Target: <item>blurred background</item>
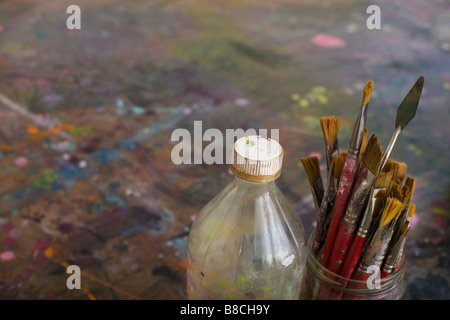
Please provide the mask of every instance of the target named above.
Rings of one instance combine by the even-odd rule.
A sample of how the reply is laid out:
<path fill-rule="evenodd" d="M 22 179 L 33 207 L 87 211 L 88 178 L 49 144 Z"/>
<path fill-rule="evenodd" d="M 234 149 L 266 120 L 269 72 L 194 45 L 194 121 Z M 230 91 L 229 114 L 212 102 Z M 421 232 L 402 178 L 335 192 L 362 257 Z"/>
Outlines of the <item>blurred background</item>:
<path fill-rule="evenodd" d="M 157 1 L 79 0 L 75 1 L 43 0 L 4 1 L 0 5 L 0 299 L 186 299 L 187 237 L 192 223 L 201 208 L 233 178 L 227 165 L 185 164 L 177 166 L 171 160 L 173 129 L 184 128 L 193 133 L 193 121 L 202 121 L 204 129 L 279 129 L 280 141 L 285 150 L 283 172 L 277 183 L 298 212 L 308 234 L 313 230 L 316 217 L 307 178 L 298 158 L 313 155 L 319 156 L 322 169 L 326 167 L 320 117 L 334 115 L 341 120 L 340 147 L 345 152 L 362 98 L 362 88 L 368 79 L 374 80 L 375 87 L 369 107 L 367 125 L 370 134 L 375 133 L 386 148 L 394 129 L 397 107 L 419 76 L 425 76 L 425 86 L 416 116 L 400 135 L 391 157 L 408 164 L 408 175 L 418 179 L 413 201 L 418 206 L 406 246 L 409 286 L 406 299 L 450 299 L 449 177 L 450 33 L 450 2 L 442 0 L 375 1 L 381 10 L 381 29 L 369 30 L 365 24 L 369 16 L 365 11 L 372 1 L 339 0 L 221 1 L 217 0 Z M 82 290 L 68 290 L 66 267 L 73 263 L 81 268 Z M 81 8 L 81 30 L 68 30 L 66 9 L 73 3 Z"/>

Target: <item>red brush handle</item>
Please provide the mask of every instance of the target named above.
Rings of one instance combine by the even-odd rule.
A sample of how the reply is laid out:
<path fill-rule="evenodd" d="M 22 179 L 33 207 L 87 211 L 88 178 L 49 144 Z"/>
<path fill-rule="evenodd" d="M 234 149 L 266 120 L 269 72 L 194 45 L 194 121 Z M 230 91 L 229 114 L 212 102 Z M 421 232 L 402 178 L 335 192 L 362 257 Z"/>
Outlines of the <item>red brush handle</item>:
<path fill-rule="evenodd" d="M 357 228 L 357 224 L 359 220 L 370 184 L 367 182 L 369 172 L 366 166 L 362 164 L 359 170 L 357 179 L 353 187 L 352 193 L 349 200 L 344 217 L 341 219 L 341 223 L 338 232 L 327 268 L 331 271 L 338 274 L 341 272 L 343 264 Z"/>
<path fill-rule="evenodd" d="M 385 278 L 389 276 L 390 276 L 391 273 L 388 273 L 383 270 L 381 272 L 381 278 Z"/>
<path fill-rule="evenodd" d="M 331 255 L 329 263 L 327 267 L 329 270 L 335 273 L 340 274 L 341 270 L 342 270 L 343 262 L 346 256 L 348 248 L 350 247 L 352 239 L 354 234 L 354 230 L 348 230 L 352 228 L 352 227 L 348 225 L 345 221 L 342 221 L 341 225 L 338 232 Z"/>
<path fill-rule="evenodd" d="M 369 278 L 370 274 L 363 271 L 359 269 L 358 268 L 352 278 L 354 280 L 365 281 Z M 362 289 L 366 287 L 366 285 L 362 283 L 357 283 L 359 284 L 355 286 L 359 289 Z"/>
<path fill-rule="evenodd" d="M 352 276 L 353 272 L 357 266 L 358 263 L 363 249 L 366 238 L 367 237 L 362 237 L 357 234 L 353 240 L 350 248 L 342 268 L 342 270 L 340 274 L 342 277 L 349 278 Z"/>
<path fill-rule="evenodd" d="M 351 159 L 353 158 L 347 156 L 342 172 L 337 191 L 335 203 L 333 208 L 332 215 L 329 227 L 327 234 L 323 255 L 321 261 L 322 265 L 327 266 L 329 261 L 335 240 L 339 227 L 342 216 L 344 214 L 355 174 L 356 168 L 356 159 Z"/>

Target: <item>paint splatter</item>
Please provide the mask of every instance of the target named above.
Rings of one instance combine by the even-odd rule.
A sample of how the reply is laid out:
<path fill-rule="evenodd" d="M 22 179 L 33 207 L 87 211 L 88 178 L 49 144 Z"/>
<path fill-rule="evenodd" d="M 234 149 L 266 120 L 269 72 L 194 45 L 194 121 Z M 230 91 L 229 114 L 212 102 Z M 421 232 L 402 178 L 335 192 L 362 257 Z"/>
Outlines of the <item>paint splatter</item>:
<path fill-rule="evenodd" d="M 321 160 L 322 156 L 323 155 L 319 152 L 314 151 L 310 153 L 309 156 L 310 157 L 317 157 L 319 161 Z"/>
<path fill-rule="evenodd" d="M 342 39 L 331 35 L 321 33 L 312 37 L 310 40 L 315 45 L 327 48 L 335 48 L 344 47 L 346 46 L 346 42 Z"/>
<path fill-rule="evenodd" d="M 137 106 L 131 106 L 131 108 L 130 108 L 133 114 L 140 115 L 145 113 L 146 111 L 147 110 L 143 107 Z"/>
<path fill-rule="evenodd" d="M 42 173 L 42 176 L 34 181 L 34 185 L 38 188 L 44 190 L 49 190 L 53 187 L 53 183 L 57 180 L 58 180 L 58 174 L 54 171 L 51 169 L 44 169 Z"/>
<path fill-rule="evenodd" d="M 0 259 L 4 261 L 8 261 L 13 259 L 15 255 L 14 254 L 12 251 L 5 251 L 1 253 L 0 258 Z"/>
<path fill-rule="evenodd" d="M 248 99 L 244 98 L 236 98 L 234 101 L 235 105 L 240 106 L 247 106 L 249 103 Z"/>
<path fill-rule="evenodd" d="M 411 220 L 411 224 L 410 229 L 412 230 L 418 225 L 419 219 L 417 214 L 414 214 Z"/>
<path fill-rule="evenodd" d="M 21 157 L 17 157 L 14 161 L 14 163 L 18 166 L 22 166 L 26 164 L 27 164 L 28 160 L 26 157 L 20 156 Z"/>

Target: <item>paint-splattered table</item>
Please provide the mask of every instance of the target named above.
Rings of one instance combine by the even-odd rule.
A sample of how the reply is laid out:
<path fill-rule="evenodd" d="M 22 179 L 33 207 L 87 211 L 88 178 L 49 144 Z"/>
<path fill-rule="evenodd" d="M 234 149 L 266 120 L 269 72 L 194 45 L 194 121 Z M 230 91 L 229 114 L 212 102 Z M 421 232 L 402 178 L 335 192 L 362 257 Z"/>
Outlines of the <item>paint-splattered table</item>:
<path fill-rule="evenodd" d="M 171 134 L 177 127 L 193 131 L 194 120 L 202 121 L 203 129 L 279 129 L 281 143 L 285 150 L 283 173 L 277 183 L 298 211 L 308 233 L 312 232 L 315 216 L 307 180 L 298 160 L 300 156 L 322 153 L 324 147 L 318 118 L 333 114 L 341 119 L 340 139 L 345 150 L 365 81 L 372 79 L 375 85 L 366 125 L 386 146 L 394 128 L 396 108 L 416 79 L 423 74 L 427 80 L 417 116 L 400 137 L 392 155 L 395 159 L 407 162 L 409 175 L 419 179 L 414 198 L 417 213 L 407 243 L 409 289 L 406 299 L 450 299 L 449 282 L 449 143 L 448 109 L 450 86 L 450 6 L 441 1 L 378 1 L 382 13 L 381 30 L 369 30 L 366 25 L 366 4 L 350 0 L 314 2 L 285 0 L 277 3 L 256 1 L 153 1 L 149 2 L 97 1 L 76 1 L 81 10 L 81 30 L 68 30 L 66 25 L 68 1 L 2 1 L 0 9 L 0 298 L 8 299 L 186 299 L 186 243 L 191 223 L 203 205 L 233 178 L 227 165 L 185 164 L 177 166 L 171 161 Z M 82 290 L 67 290 L 67 265 L 79 265 L 82 276 Z"/>

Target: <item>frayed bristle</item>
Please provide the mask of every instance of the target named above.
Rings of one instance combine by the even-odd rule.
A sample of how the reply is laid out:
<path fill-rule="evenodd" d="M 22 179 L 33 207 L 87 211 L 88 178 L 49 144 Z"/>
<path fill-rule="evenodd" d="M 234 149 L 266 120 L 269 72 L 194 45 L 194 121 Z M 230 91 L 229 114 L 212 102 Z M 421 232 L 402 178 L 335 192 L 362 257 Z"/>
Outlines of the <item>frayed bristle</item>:
<path fill-rule="evenodd" d="M 338 137 L 338 133 L 340 125 L 340 120 L 334 117 L 334 116 L 330 116 L 328 117 L 324 117 L 320 118 L 320 122 L 326 146 L 330 146 L 331 145 L 336 141 Z"/>
<path fill-rule="evenodd" d="M 362 106 L 364 106 L 368 104 L 373 90 L 374 85 L 372 80 L 368 80 L 370 81 L 367 81 L 364 87 L 363 91 L 363 95 Z"/>
<path fill-rule="evenodd" d="M 348 153 L 344 152 L 340 154 L 339 155 L 338 157 L 334 159 L 334 178 L 336 179 L 340 179 L 345 162 L 347 155 L 347 154 Z"/>
<path fill-rule="evenodd" d="M 373 134 L 369 140 L 367 144 L 367 146 L 362 158 L 362 161 L 367 168 L 374 174 L 378 172 L 381 161 L 383 154 L 381 146 L 377 137 Z"/>
<path fill-rule="evenodd" d="M 306 157 L 304 158 L 300 158 L 300 162 L 301 161 L 303 165 L 309 181 L 311 185 L 320 177 L 320 171 L 319 162 L 317 157 Z"/>
<path fill-rule="evenodd" d="M 391 197 L 398 199 L 400 201 L 404 200 L 403 199 L 403 193 L 401 188 L 399 184 L 395 183 L 394 187 L 391 194 Z"/>
<path fill-rule="evenodd" d="M 388 159 L 383 167 L 381 171 L 383 172 L 387 172 L 395 169 L 393 167 L 395 161 L 391 159 Z"/>
<path fill-rule="evenodd" d="M 394 219 L 397 217 L 402 207 L 402 202 L 395 198 L 388 198 L 382 214 L 379 227 L 382 228 L 388 224 Z"/>
<path fill-rule="evenodd" d="M 415 189 L 417 180 L 416 179 L 416 178 L 411 177 L 407 177 L 406 181 L 405 182 L 405 186 L 406 184 L 409 188 L 410 192 L 410 198 L 412 199 Z"/>
<path fill-rule="evenodd" d="M 393 160 L 394 159 L 388 159 L 382 169 L 382 172 L 387 172 L 393 170 L 394 170 L 394 172 L 392 180 L 400 184 L 402 184 L 407 172 L 407 167 L 406 163 Z"/>
<path fill-rule="evenodd" d="M 374 184 L 374 188 L 378 189 L 381 188 L 387 188 L 392 180 L 393 175 L 394 171 L 392 170 L 388 172 L 380 172 L 375 180 Z"/>
<path fill-rule="evenodd" d="M 403 162 L 399 162 L 398 165 L 396 173 L 395 171 L 395 175 L 393 178 L 397 183 L 402 184 L 407 172 L 407 164 Z"/>
<path fill-rule="evenodd" d="M 402 203 L 405 205 L 407 205 L 410 201 L 411 194 L 409 186 L 405 184 L 402 188 L 402 195 L 403 195 L 402 199 Z"/>

